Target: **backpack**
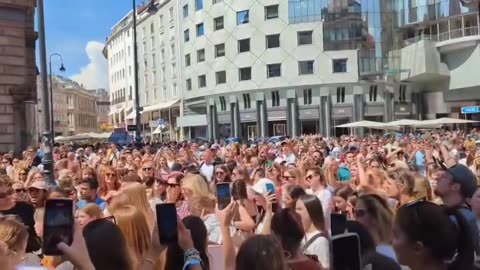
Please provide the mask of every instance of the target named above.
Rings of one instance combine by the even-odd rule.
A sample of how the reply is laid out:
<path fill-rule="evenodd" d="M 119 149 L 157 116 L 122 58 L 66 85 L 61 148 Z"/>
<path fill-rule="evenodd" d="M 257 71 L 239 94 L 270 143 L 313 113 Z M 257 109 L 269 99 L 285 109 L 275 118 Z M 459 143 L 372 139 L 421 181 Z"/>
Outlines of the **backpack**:
<path fill-rule="evenodd" d="M 317 239 L 321 237 L 326 237 L 324 238 L 328 239 L 327 235 L 325 233 L 321 232 L 317 234 L 316 234 L 307 241 L 302 248 L 304 252 L 304 255 L 308 257 L 316 262 L 319 262 L 318 256 L 313 254 L 305 254 L 305 252 Z"/>

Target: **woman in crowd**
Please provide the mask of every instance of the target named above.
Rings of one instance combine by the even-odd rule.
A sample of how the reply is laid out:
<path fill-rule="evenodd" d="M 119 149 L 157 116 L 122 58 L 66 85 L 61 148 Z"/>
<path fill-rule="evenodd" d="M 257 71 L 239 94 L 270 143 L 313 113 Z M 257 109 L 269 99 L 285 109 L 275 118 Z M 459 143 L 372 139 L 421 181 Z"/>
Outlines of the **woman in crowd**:
<path fill-rule="evenodd" d="M 295 210 L 297 201 L 299 197 L 306 194 L 305 190 L 300 186 L 298 185 L 288 185 L 285 190 L 283 204 L 284 208 L 289 208 Z"/>
<path fill-rule="evenodd" d="M 349 201 L 349 198 L 354 195 L 354 191 L 350 186 L 346 185 L 338 188 L 334 191 L 333 196 L 333 212 L 337 214 L 342 214 L 346 215 L 348 219 L 353 219 L 352 207 Z"/>
<path fill-rule="evenodd" d="M 149 202 L 152 209 L 155 209 L 155 205 L 158 204 L 166 202 L 166 198 L 167 194 L 166 195 L 167 185 L 168 187 L 167 181 L 164 180 L 160 178 L 154 178 L 152 189 L 149 196 Z"/>
<path fill-rule="evenodd" d="M 149 202 L 147 198 L 146 190 L 145 186 L 139 183 L 134 183 L 127 186 L 120 191 L 125 194 L 128 198 L 128 204 L 133 206 L 139 211 L 143 214 L 151 231 L 153 230 L 155 223 L 155 217 Z"/>
<path fill-rule="evenodd" d="M 79 224 L 82 228 L 86 226 L 89 223 L 95 220 L 103 218 L 103 213 L 101 209 L 97 204 L 93 203 L 89 203 L 82 207 L 83 208 L 77 210 L 76 217 L 77 220 Z"/>
<path fill-rule="evenodd" d="M 304 178 L 300 169 L 296 168 L 292 168 L 285 171 L 283 175 L 283 178 L 287 186 L 288 185 L 298 185 L 303 187 L 304 185 Z"/>
<path fill-rule="evenodd" d="M 120 184 L 118 176 L 116 172 L 112 167 L 108 166 L 105 166 L 101 171 L 99 175 L 99 185 L 98 194 L 100 198 L 105 199 L 112 196 L 108 194 L 112 192 L 114 193 L 117 192 L 120 188 Z"/>
<path fill-rule="evenodd" d="M 16 181 L 12 183 L 13 196 L 12 197 L 15 202 L 29 202 L 29 197 L 26 189 L 24 183 L 19 181 Z"/>
<path fill-rule="evenodd" d="M 13 258 L 14 264 L 19 264 L 25 261 L 25 257 L 27 242 L 29 235 L 28 229 L 21 222 L 16 220 L 12 216 L 12 220 L 5 216 L 0 219 L 0 241 L 6 244 L 9 251 L 13 254 Z"/>
<path fill-rule="evenodd" d="M 327 227 L 329 224 L 329 222 L 331 210 L 330 207 L 332 199 L 332 194 L 328 188 L 327 190 L 327 184 L 323 173 L 320 168 L 316 167 L 312 167 L 306 170 L 305 179 L 306 183 L 308 184 L 310 188 L 306 190 L 307 194 L 311 194 L 316 196 L 319 199 L 322 206 L 324 216 L 327 221 Z"/>
<path fill-rule="evenodd" d="M 224 165 L 216 165 L 214 169 L 214 179 L 212 182 L 211 190 L 215 190 L 215 185 L 218 183 L 228 182 L 228 183 L 232 182 L 231 175 L 230 177 L 230 172 L 226 166 Z"/>

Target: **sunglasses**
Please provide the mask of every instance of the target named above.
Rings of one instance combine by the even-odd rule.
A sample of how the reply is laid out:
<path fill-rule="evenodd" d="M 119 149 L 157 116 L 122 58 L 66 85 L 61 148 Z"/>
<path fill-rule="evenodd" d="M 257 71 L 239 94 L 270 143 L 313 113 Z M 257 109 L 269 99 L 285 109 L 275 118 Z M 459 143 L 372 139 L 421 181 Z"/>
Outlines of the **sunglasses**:
<path fill-rule="evenodd" d="M 141 169 L 144 171 L 149 171 L 154 169 L 150 167 L 145 168 Z"/>
<path fill-rule="evenodd" d="M 168 187 L 172 188 L 179 187 L 180 187 L 180 184 L 176 184 L 175 182 L 175 184 L 171 183 L 167 183 Z"/>
<path fill-rule="evenodd" d="M 0 199 L 4 199 L 13 194 L 13 190 L 7 190 L 9 191 L 0 193 Z"/>
<path fill-rule="evenodd" d="M 116 175 L 112 173 L 106 173 L 105 176 L 109 177 L 113 177 Z"/>
<path fill-rule="evenodd" d="M 27 189 L 23 188 L 19 188 L 21 189 L 14 189 L 13 191 L 16 193 L 26 193 L 27 191 Z"/>
<path fill-rule="evenodd" d="M 214 173 L 217 175 L 221 175 L 226 174 L 222 171 L 218 171 Z"/>

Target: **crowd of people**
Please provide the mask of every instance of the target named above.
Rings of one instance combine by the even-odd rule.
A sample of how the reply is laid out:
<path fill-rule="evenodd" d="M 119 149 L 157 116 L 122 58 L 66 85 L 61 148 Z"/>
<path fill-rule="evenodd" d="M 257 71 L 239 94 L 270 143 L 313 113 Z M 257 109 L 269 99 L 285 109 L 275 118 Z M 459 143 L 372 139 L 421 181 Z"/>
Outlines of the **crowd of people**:
<path fill-rule="evenodd" d="M 302 270 L 347 270 L 336 262 L 353 260 L 349 249 L 334 248 L 333 239 L 344 234 L 354 234 L 358 237 L 359 269 L 463 270 L 480 269 L 480 235 L 480 153 L 473 138 L 478 134 L 474 130 L 468 134 L 461 131 L 433 131 L 422 135 L 406 134 L 361 137 L 349 136 L 326 138 L 316 135 L 288 138 L 280 142 L 259 141 L 255 143 L 211 143 L 179 142 L 148 144 L 141 147 L 96 144 L 79 147 L 60 145 L 53 148 L 55 187 L 49 186 L 43 167 L 41 149 L 30 147 L 18 156 L 14 152 L 0 154 L 0 266 L 8 270 L 23 266 L 35 266 L 47 269 L 114 270 L 163 269 Z M 68 198 L 74 201 L 75 226 L 72 244 L 57 244 L 64 256 L 46 256 L 41 251 L 47 199 Z M 163 245 L 158 233 L 156 204 L 175 203 L 178 217 L 178 243 Z M 226 207 L 219 207 L 215 189 L 218 183 L 229 183 L 232 198 Z M 338 216 L 345 217 L 345 222 L 339 225 Z"/>

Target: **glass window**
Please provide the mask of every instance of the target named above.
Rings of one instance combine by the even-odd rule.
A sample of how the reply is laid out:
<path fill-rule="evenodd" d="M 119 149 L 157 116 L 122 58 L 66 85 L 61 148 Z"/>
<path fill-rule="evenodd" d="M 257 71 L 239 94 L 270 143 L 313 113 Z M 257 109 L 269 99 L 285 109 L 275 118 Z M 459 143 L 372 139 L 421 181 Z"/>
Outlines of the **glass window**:
<path fill-rule="evenodd" d="M 198 24 L 196 26 L 196 33 L 197 37 L 199 36 L 203 36 L 204 34 L 204 24 L 202 23 Z"/>
<path fill-rule="evenodd" d="M 222 84 L 226 83 L 226 71 L 220 71 L 216 72 L 216 84 L 219 85 L 217 84 Z"/>
<path fill-rule="evenodd" d="M 275 48 L 280 47 L 280 34 L 275 34 L 273 35 L 267 35 L 266 38 L 266 48 Z"/>
<path fill-rule="evenodd" d="M 299 75 L 302 75 L 313 74 L 313 71 L 314 61 L 312 60 L 308 61 L 300 61 L 298 62 L 299 70 Z"/>
<path fill-rule="evenodd" d="M 202 75 L 198 76 L 198 87 L 201 88 L 206 87 L 206 75 Z"/>
<path fill-rule="evenodd" d="M 220 30 L 224 28 L 224 17 L 222 16 L 220 17 L 214 18 L 214 29 L 215 31 Z"/>
<path fill-rule="evenodd" d="M 185 55 L 185 66 L 187 66 L 187 67 L 191 65 L 191 61 L 190 54 L 186 54 L 188 55 Z"/>
<path fill-rule="evenodd" d="M 160 27 L 163 27 L 163 15 L 160 15 L 159 17 Z"/>
<path fill-rule="evenodd" d="M 343 73 L 347 72 L 347 59 L 334 59 L 332 60 L 333 66 L 333 72 L 336 73 Z"/>
<path fill-rule="evenodd" d="M 336 94 L 337 103 L 344 103 L 345 101 L 345 87 L 337 87 L 337 96 Z"/>
<path fill-rule="evenodd" d="M 225 44 L 221 43 L 223 44 L 219 44 L 215 45 L 215 57 L 220 57 L 225 56 Z"/>
<path fill-rule="evenodd" d="M 312 103 L 312 89 L 310 88 L 306 89 L 303 90 L 304 100 L 304 105 L 311 105 Z"/>
<path fill-rule="evenodd" d="M 298 45 L 304 45 L 311 44 L 313 43 L 312 36 L 313 31 L 301 31 L 299 32 L 297 37 L 298 41 Z"/>
<path fill-rule="evenodd" d="M 250 109 L 251 107 L 251 105 L 250 94 L 243 94 L 243 97 L 244 109 Z"/>
<path fill-rule="evenodd" d="M 150 25 L 150 30 L 151 34 L 154 34 L 154 29 L 155 29 L 153 21 Z"/>
<path fill-rule="evenodd" d="M 186 29 L 184 32 L 184 42 L 188 42 L 189 40 L 189 29 Z"/>
<path fill-rule="evenodd" d="M 196 11 L 203 9 L 203 0 L 195 0 L 195 7 Z"/>
<path fill-rule="evenodd" d="M 249 23 L 249 10 L 243 10 L 245 11 L 241 11 L 237 12 L 237 25 L 245 24 Z"/>
<path fill-rule="evenodd" d="M 221 109 L 220 107 L 221 111 L 226 111 L 226 100 L 224 96 L 220 96 L 219 98 Z"/>
<path fill-rule="evenodd" d="M 239 79 L 240 81 L 251 80 L 251 67 L 244 67 L 239 69 Z"/>
<path fill-rule="evenodd" d="M 188 17 L 189 13 L 188 12 L 188 5 L 187 3 L 184 7 L 183 5 L 183 16 L 184 18 Z"/>
<path fill-rule="evenodd" d="M 271 64 L 267 65 L 267 78 L 280 77 L 281 75 L 281 64 Z"/>
<path fill-rule="evenodd" d="M 187 79 L 186 82 L 186 88 L 189 92 L 192 88 L 192 84 L 191 79 Z"/>
<path fill-rule="evenodd" d="M 152 67 L 154 68 L 156 65 L 156 55 L 154 54 L 152 54 Z"/>
<path fill-rule="evenodd" d="M 270 5 L 265 7 L 265 20 L 271 19 L 278 18 L 278 9 L 279 5 Z"/>
<path fill-rule="evenodd" d="M 205 49 L 199 49 L 201 50 L 197 50 L 197 62 L 201 62 L 205 61 Z"/>
<path fill-rule="evenodd" d="M 239 40 L 238 43 L 238 47 L 239 53 L 246 52 L 250 51 L 250 39 L 242 39 L 244 40 Z"/>
<path fill-rule="evenodd" d="M 280 99 L 279 92 L 277 91 L 272 91 L 272 107 L 276 107 L 280 106 Z"/>
<path fill-rule="evenodd" d="M 174 16 L 173 7 L 170 7 L 169 10 L 169 17 L 170 21 L 173 21 L 174 20 Z"/>
<path fill-rule="evenodd" d="M 163 86 L 162 89 L 162 96 L 164 100 L 167 99 L 167 90 L 165 86 Z"/>
<path fill-rule="evenodd" d="M 377 92 L 378 88 L 377 85 L 372 85 L 371 87 L 370 85 L 369 97 L 369 101 L 372 102 L 376 102 L 377 100 Z"/>

